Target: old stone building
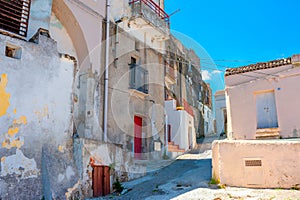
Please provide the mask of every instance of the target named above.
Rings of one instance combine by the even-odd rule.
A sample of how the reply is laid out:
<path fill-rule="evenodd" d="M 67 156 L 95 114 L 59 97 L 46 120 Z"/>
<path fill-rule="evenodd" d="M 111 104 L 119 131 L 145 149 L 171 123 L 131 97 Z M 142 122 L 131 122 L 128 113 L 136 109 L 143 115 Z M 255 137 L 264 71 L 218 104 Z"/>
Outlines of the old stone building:
<path fill-rule="evenodd" d="M 169 144 L 169 150 L 172 152 L 177 152 L 181 153 L 189 149 L 192 149 L 196 144 L 196 137 L 204 136 L 205 126 L 205 106 L 208 106 L 211 110 L 211 91 L 209 86 L 202 79 L 200 71 L 200 59 L 193 50 L 187 48 L 179 41 L 175 37 L 171 36 L 167 43 L 167 48 L 165 72 L 166 100 L 165 105 L 168 119 L 167 136 Z M 173 154 L 177 155 L 179 154 L 173 153 Z"/>

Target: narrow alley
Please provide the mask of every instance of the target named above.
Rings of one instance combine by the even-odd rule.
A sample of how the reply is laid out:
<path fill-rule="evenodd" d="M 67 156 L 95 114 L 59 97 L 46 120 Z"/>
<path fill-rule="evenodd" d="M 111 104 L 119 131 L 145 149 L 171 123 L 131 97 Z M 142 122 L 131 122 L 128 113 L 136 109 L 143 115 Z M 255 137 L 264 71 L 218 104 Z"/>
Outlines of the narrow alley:
<path fill-rule="evenodd" d="M 127 182 L 121 183 L 125 189 L 122 195 L 118 195 L 114 193 L 105 197 L 95 198 L 89 200 L 116 199 L 126 199 L 124 200 L 145 199 L 150 200 L 163 199 L 167 200 L 171 199 L 184 200 L 189 199 L 210 200 L 251 199 L 255 200 L 258 199 L 265 200 L 276 199 L 280 200 L 285 199 L 300 200 L 300 191 L 296 190 L 270 189 L 252 189 L 229 187 L 210 184 L 211 180 L 211 145 L 214 140 L 221 138 L 210 137 L 199 140 L 198 148 L 179 157 L 173 162 L 165 161 L 170 164 L 156 171 L 148 171 L 148 175 L 142 178 Z M 162 167 L 165 164 L 159 163 Z M 152 169 L 154 166 L 152 163 Z"/>
<path fill-rule="evenodd" d="M 300 1 L 204 1 L 132 0 L 0 0 L 0 200 L 148 200 L 195 200 L 300 200 L 300 102 L 300 38 L 299 13 Z"/>

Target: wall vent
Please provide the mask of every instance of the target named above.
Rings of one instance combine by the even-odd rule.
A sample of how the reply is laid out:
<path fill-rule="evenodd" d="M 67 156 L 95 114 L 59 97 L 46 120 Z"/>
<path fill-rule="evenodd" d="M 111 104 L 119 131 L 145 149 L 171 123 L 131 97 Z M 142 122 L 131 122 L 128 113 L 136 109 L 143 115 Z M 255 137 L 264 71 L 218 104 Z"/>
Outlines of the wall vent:
<path fill-rule="evenodd" d="M 5 50 L 5 55 L 8 57 L 16 59 L 21 59 L 22 52 L 22 48 L 21 47 L 10 44 L 7 44 Z"/>
<path fill-rule="evenodd" d="M 258 167 L 262 166 L 262 161 L 260 160 L 245 160 L 245 166 L 247 167 L 251 167 L 260 166 Z"/>

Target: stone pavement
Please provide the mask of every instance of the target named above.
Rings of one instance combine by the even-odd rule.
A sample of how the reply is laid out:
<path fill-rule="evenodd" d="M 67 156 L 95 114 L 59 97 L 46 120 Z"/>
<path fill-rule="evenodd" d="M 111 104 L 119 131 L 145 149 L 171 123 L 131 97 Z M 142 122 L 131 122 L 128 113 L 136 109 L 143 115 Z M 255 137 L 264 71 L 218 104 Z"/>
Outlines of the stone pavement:
<path fill-rule="evenodd" d="M 194 190 L 193 190 L 173 198 L 173 200 L 186 200 L 190 199 L 205 200 L 300 200 L 300 191 L 294 190 L 269 189 L 254 189 L 240 188 L 228 187 L 224 189 L 199 188 Z"/>
<path fill-rule="evenodd" d="M 163 160 L 159 162 L 149 162 L 147 168 L 150 172 L 144 177 L 131 181 L 122 183 L 127 192 L 119 197 L 115 194 L 95 199 L 134 199 L 140 200 L 143 199 L 150 200 L 163 199 L 167 200 L 171 199 L 182 200 L 194 199 L 205 200 L 257 200 L 300 200 L 300 191 L 294 190 L 285 190 L 275 189 L 271 190 L 261 189 L 253 189 L 241 188 L 227 187 L 224 189 L 218 189 L 218 186 L 209 184 L 211 177 L 211 143 L 217 137 L 209 137 L 211 138 L 202 139 L 202 144 L 199 144 L 197 149 L 180 156 L 175 160 Z"/>

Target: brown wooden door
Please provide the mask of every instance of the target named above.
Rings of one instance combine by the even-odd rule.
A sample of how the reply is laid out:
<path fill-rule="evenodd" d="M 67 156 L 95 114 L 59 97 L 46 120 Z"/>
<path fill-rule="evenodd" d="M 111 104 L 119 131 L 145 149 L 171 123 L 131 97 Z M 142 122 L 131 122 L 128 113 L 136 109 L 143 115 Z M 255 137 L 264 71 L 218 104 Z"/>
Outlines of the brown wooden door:
<path fill-rule="evenodd" d="M 93 185 L 92 183 L 93 191 L 93 196 L 96 197 L 100 196 L 104 196 L 110 193 L 110 171 L 108 166 L 93 166 Z"/>

